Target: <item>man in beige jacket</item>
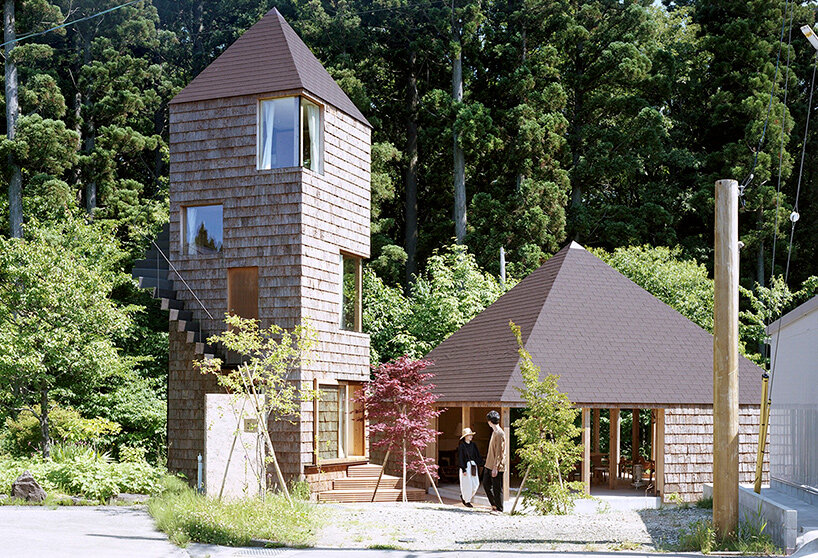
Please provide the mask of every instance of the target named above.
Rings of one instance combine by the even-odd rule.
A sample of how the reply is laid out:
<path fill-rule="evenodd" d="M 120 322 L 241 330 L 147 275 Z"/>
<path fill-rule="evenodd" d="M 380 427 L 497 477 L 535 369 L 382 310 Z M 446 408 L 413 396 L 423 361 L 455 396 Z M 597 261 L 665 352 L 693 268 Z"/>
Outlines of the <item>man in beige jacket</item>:
<path fill-rule="evenodd" d="M 487 421 L 492 430 L 483 472 L 483 486 L 493 511 L 503 512 L 503 475 L 506 465 L 504 461 L 505 455 L 505 442 L 504 433 L 499 424 L 501 415 L 496 411 L 492 410 L 487 415 Z"/>

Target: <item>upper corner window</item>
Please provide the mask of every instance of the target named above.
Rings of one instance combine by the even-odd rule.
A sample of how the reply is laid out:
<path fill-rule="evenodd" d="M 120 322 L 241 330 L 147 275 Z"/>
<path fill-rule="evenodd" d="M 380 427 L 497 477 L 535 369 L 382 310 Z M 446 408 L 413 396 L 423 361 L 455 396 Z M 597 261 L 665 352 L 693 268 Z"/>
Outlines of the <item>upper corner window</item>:
<path fill-rule="evenodd" d="M 276 99 L 262 100 L 259 105 L 258 136 L 258 168 L 262 170 L 302 166 L 316 172 L 322 172 L 322 151 L 321 147 L 322 135 L 321 111 L 319 106 L 301 97 L 285 97 Z"/>
<path fill-rule="evenodd" d="M 191 206 L 184 208 L 185 243 L 184 250 L 188 255 L 207 254 L 216 254 L 222 252 L 223 236 L 223 210 L 222 205 L 210 205 L 206 206 Z"/>
<path fill-rule="evenodd" d="M 317 105 L 302 98 L 301 102 L 302 112 L 302 157 L 301 162 L 302 166 L 318 173 L 322 173 L 321 124 L 321 114 L 320 109 Z"/>

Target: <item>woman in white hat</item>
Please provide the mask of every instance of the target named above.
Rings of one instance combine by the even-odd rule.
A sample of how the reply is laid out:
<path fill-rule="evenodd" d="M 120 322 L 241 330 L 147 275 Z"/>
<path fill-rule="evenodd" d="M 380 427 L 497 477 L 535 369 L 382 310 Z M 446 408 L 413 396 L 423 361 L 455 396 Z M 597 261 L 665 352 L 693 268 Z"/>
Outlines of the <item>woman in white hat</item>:
<path fill-rule="evenodd" d="M 479 487 L 480 483 L 478 472 L 478 467 L 484 466 L 484 461 L 480 454 L 476 444 L 472 441 L 475 434 L 476 433 L 467 427 L 463 429 L 462 434 L 458 448 L 458 465 L 460 470 L 459 481 L 460 479 L 461 500 L 466 507 L 473 507 L 471 502 Z"/>

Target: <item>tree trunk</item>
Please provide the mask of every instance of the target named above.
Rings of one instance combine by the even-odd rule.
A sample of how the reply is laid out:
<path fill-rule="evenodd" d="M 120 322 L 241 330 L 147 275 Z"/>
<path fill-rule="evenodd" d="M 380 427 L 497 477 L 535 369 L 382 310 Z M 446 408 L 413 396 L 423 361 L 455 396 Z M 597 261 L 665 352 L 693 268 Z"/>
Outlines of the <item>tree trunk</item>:
<path fill-rule="evenodd" d="M 49 409 L 48 407 L 49 403 L 48 399 L 49 391 L 46 383 L 44 381 L 41 385 L 40 396 L 41 394 L 40 405 L 40 414 L 39 419 L 41 431 L 41 451 L 44 459 L 49 459 L 50 455 L 51 443 L 50 430 L 48 418 Z"/>
<path fill-rule="evenodd" d="M 196 76 L 206 67 L 206 58 L 204 50 L 202 35 L 204 31 L 203 4 L 203 0 L 199 0 L 193 6 L 194 11 L 193 15 L 194 19 L 193 32 L 193 70 L 192 75 Z"/>
<path fill-rule="evenodd" d="M 83 149 L 85 155 L 92 157 L 95 147 L 95 124 L 92 104 L 91 86 L 89 84 L 84 96 L 84 111 L 86 120 L 85 131 L 85 137 Z M 88 181 L 85 186 L 85 205 L 86 211 L 89 216 L 93 217 L 93 213 L 97 206 L 97 185 L 91 168 L 91 173 L 84 178 Z M 91 63 L 91 35 L 85 35 L 83 43 L 83 62 L 85 66 Z"/>
<path fill-rule="evenodd" d="M 405 150 L 407 163 L 405 175 L 405 249 L 407 254 L 406 267 L 406 286 L 412 284 L 417 273 L 417 267 L 416 254 L 418 238 L 417 170 L 418 162 L 418 137 L 417 112 L 419 101 L 416 71 L 417 52 L 411 51 L 409 61 L 409 72 L 407 80 L 407 116 L 406 129 L 407 141 Z"/>
<path fill-rule="evenodd" d="M 765 253 L 763 235 L 763 220 L 764 216 L 763 211 L 763 206 L 759 206 L 757 214 L 757 222 L 759 233 L 759 244 L 757 253 L 756 272 L 756 281 L 760 287 L 765 287 Z M 766 355 L 766 351 L 767 347 L 763 340 L 759 340 L 758 345 L 759 352 L 762 356 Z"/>
<path fill-rule="evenodd" d="M 576 213 L 581 212 L 583 201 L 583 190 L 581 182 L 575 174 L 581 153 L 582 141 L 582 112 L 584 108 L 584 92 L 582 88 L 582 80 L 584 69 L 582 57 L 584 46 L 581 41 L 577 47 L 575 63 L 577 70 L 577 75 L 575 79 L 575 86 L 572 125 L 569 137 L 569 145 L 572 155 L 571 182 L 572 187 L 570 208 L 575 221 Z M 580 230 L 574 221 L 574 240 L 580 241 Z"/>
<path fill-rule="evenodd" d="M 19 114 L 18 99 L 18 82 L 17 69 L 12 52 L 17 43 L 12 42 L 5 47 L 5 89 L 7 128 L 7 136 L 9 140 L 14 140 L 16 133 L 16 125 Z M 8 156 L 8 162 L 11 172 L 8 189 L 9 209 L 10 233 L 13 238 L 22 238 L 22 225 L 23 221 L 22 208 L 22 180 L 20 168 L 11 152 Z M 14 41 L 16 37 L 15 26 L 15 0 L 5 0 L 4 7 L 4 42 Z"/>
<path fill-rule="evenodd" d="M 467 220 L 465 174 L 465 163 L 463 151 L 459 144 L 458 137 L 457 122 L 456 119 L 453 128 L 453 156 L 454 178 L 454 215 L 456 243 L 462 245 L 465 241 Z M 453 11 L 452 18 L 453 55 L 452 72 L 452 96 L 455 109 L 458 110 L 463 98 L 462 51 L 462 45 L 459 26 L 458 27 Z"/>

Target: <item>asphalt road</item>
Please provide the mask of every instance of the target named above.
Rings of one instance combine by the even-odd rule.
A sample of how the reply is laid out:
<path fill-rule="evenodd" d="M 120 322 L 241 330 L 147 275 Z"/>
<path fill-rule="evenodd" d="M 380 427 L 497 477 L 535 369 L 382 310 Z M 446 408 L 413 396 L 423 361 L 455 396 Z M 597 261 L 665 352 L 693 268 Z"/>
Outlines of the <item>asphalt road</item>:
<path fill-rule="evenodd" d="M 696 554 L 648 554 L 640 552 L 536 552 L 466 551 L 436 552 L 377 549 L 332 549 L 322 548 L 298 549 L 233 548 L 191 543 L 186 549 L 180 549 L 169 542 L 163 533 L 156 530 L 152 520 L 143 509 L 128 507 L 61 507 L 54 509 L 37 506 L 0 506 L 0 558 L 242 558 L 259 557 L 292 558 L 497 558 L 516 556 L 531 558 L 554 558 L 562 555 L 577 558 L 666 558 L 700 556 Z"/>

